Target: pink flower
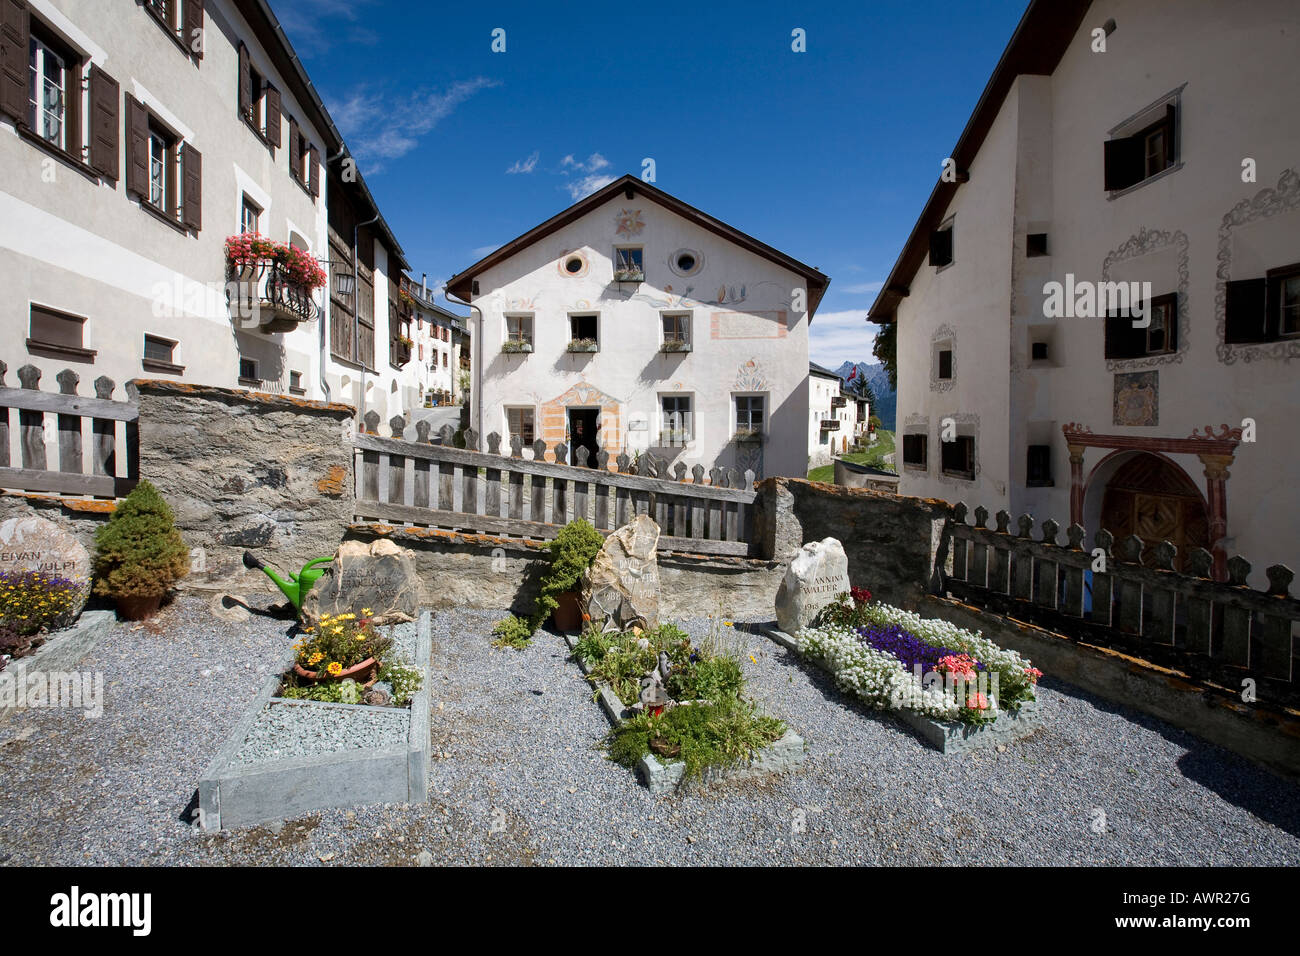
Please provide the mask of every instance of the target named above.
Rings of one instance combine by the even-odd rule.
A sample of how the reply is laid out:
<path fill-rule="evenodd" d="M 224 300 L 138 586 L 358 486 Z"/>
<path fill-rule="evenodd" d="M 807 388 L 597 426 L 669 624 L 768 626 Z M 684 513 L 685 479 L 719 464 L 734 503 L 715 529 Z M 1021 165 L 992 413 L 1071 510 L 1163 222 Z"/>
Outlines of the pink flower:
<path fill-rule="evenodd" d="M 976 680 L 976 662 L 968 654 L 958 654 L 943 657 L 938 660 L 937 665 L 941 672 L 950 673 L 967 681 Z"/>
<path fill-rule="evenodd" d="M 1024 669 L 1024 673 L 1030 678 L 1031 682 L 1036 683 L 1043 675 L 1042 671 L 1032 666 Z"/>
<path fill-rule="evenodd" d="M 981 693 L 977 693 L 967 699 L 966 706 L 971 709 L 983 710 L 989 708 L 989 702 L 987 696 Z"/>

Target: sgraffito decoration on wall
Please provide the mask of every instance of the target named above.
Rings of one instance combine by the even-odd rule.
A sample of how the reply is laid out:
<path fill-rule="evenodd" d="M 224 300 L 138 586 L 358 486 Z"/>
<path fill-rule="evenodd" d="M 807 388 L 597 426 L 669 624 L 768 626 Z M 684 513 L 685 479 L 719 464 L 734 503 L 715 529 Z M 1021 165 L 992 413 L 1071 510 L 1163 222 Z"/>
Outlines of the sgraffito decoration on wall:
<path fill-rule="evenodd" d="M 623 208 L 615 218 L 616 230 L 616 235 L 620 236 L 633 237 L 639 236 L 643 231 L 645 224 L 639 209 L 633 209 Z"/>
<path fill-rule="evenodd" d="M 1158 371 L 1149 371 L 1114 374 L 1113 424 L 1119 426 L 1155 426 L 1159 424 L 1158 407 Z"/>
<path fill-rule="evenodd" d="M 1282 172 L 1276 188 L 1264 188 L 1253 197 L 1241 200 L 1224 217 L 1219 230 L 1217 257 L 1215 310 L 1216 316 L 1216 351 L 1219 362 L 1229 366 L 1240 359 L 1246 363 L 1270 359 L 1292 360 L 1300 357 L 1300 341 L 1293 339 L 1263 344 L 1230 344 L 1225 342 L 1227 285 L 1230 280 L 1256 278 L 1251 275 L 1232 275 L 1233 229 L 1283 213 L 1293 213 L 1300 209 L 1300 171 L 1290 167 Z"/>
<path fill-rule="evenodd" d="M 759 392 L 768 390 L 768 381 L 760 363 L 752 358 L 739 367 L 737 377 L 735 381 L 735 390 L 743 392 Z"/>
<path fill-rule="evenodd" d="M 710 337 L 715 340 L 780 339 L 788 336 L 786 311 L 757 311 L 743 312 L 729 311 L 711 313 Z"/>
<path fill-rule="evenodd" d="M 1190 321 L 1188 308 L 1189 264 L 1189 238 L 1182 230 L 1168 231 L 1155 230 L 1142 227 L 1137 234 L 1131 236 L 1120 246 L 1105 257 L 1102 268 L 1102 281 L 1111 281 L 1112 268 L 1118 263 L 1146 255 L 1172 249 L 1176 252 L 1178 277 L 1177 296 L 1177 323 L 1176 348 L 1174 352 L 1154 355 L 1138 359 L 1106 359 L 1107 370 L 1112 372 L 1168 364 L 1181 364 L 1190 338 Z"/>

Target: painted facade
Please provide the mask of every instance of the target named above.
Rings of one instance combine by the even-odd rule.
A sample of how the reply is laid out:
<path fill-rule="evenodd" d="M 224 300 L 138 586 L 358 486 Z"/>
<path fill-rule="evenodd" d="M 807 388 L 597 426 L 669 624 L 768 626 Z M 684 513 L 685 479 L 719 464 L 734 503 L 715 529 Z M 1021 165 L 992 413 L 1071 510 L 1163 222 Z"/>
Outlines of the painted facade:
<path fill-rule="evenodd" d="M 0 304 L 0 357 L 11 367 L 35 364 L 48 379 L 65 366 L 78 371 L 86 395 L 90 381 L 104 375 L 118 383 L 150 377 L 353 402 L 370 393 L 388 415 L 391 397 L 406 385 L 404 371 L 376 361 L 363 391 L 360 367 L 333 358 L 325 333 L 333 303 L 323 288 L 311 293 L 303 320 L 280 332 L 230 306 L 224 240 L 250 230 L 303 250 L 336 280 L 344 264 L 331 250 L 327 204 L 333 201 L 328 161 L 341 153 L 337 132 L 260 4 L 238 0 L 179 0 L 155 6 L 79 0 L 5 0 L 6 45 L 42 47 L 40 56 L 56 63 L 66 90 L 68 134 L 49 143 L 45 118 L 0 116 L 0 282 L 7 291 Z M 147 112 L 149 144 L 158 139 L 159 183 L 170 180 L 160 206 L 176 214 L 164 214 L 131 191 L 134 100 Z M 370 262 L 376 342 L 388 341 L 389 272 L 403 268 L 400 249 L 380 219 Z M 361 208 L 373 203 L 359 177 L 347 186 Z M 250 120 L 240 114 L 246 80 L 256 86 Z M 43 323 L 34 331 L 33 308 Z"/>
<path fill-rule="evenodd" d="M 474 420 L 481 433 L 527 430 L 521 437 L 574 446 L 590 440 L 594 424 L 597 449 L 632 456 L 648 451 L 673 463 L 753 470 L 758 475 L 806 475 L 809 294 L 805 277 L 726 239 L 644 195 L 629 197 L 616 183 L 607 197 L 581 216 L 480 271 L 472 267 L 448 285 L 473 278 Z M 618 265 L 635 267 L 618 274 Z"/>
<path fill-rule="evenodd" d="M 1092 3 L 1051 74 L 1015 77 L 952 199 L 930 219 L 938 229 L 951 228 L 951 262 L 892 275 L 893 315 L 873 306 L 872 318 L 898 321 L 900 491 L 1083 524 L 1090 534 L 1099 528 L 1212 549 L 1221 576 L 1226 555 L 1243 553 L 1258 570 L 1277 562 L 1294 566 L 1300 519 L 1286 476 L 1300 468 L 1293 418 L 1300 401 L 1300 337 L 1283 329 L 1266 341 L 1229 343 L 1234 290 L 1269 287 L 1268 311 L 1287 293 L 1285 269 L 1300 270 L 1300 133 L 1291 118 L 1300 72 L 1292 41 L 1300 30 L 1300 8 L 1280 0 L 1233 6 L 1194 0 L 1171 7 L 1115 0 Z M 1047 283 L 1150 282 L 1151 302 L 1177 303 L 1167 331 L 1128 354 L 1109 342 L 1105 317 L 1049 317 Z M 1109 189 L 1103 143 L 1159 130 L 1168 115 L 1169 154 L 1150 156 L 1138 182 Z M 951 436 L 974 438 L 973 469 L 965 473 L 958 453 L 944 467 L 944 425 Z M 925 460 L 906 461 L 904 441 L 924 435 Z M 1117 26 L 1096 53 L 1091 30 L 1112 18 Z M 1148 150 L 1166 147 L 1147 137 Z"/>

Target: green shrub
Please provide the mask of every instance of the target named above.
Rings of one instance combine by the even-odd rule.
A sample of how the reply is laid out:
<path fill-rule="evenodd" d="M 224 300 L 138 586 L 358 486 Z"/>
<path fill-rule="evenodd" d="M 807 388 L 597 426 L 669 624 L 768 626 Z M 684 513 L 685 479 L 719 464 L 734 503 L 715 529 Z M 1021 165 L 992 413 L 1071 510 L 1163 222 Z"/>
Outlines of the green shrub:
<path fill-rule="evenodd" d="M 189 571 L 189 555 L 181 536 L 174 526 L 172 511 L 152 484 L 142 479 L 134 490 L 119 504 L 108 522 L 96 532 L 97 552 L 94 561 L 95 593 L 111 597 L 153 597 L 163 595 Z"/>
<path fill-rule="evenodd" d="M 405 708 L 422 686 L 423 676 L 420 668 L 408 663 L 400 657 L 382 665 L 377 676 L 378 681 L 389 683 L 392 688 L 392 705 Z"/>
<path fill-rule="evenodd" d="M 716 701 L 739 696 L 744 680 L 742 669 L 739 661 L 732 657 L 717 657 L 696 660 L 673 672 L 666 681 L 666 689 L 674 700 L 705 700 Z"/>
<path fill-rule="evenodd" d="M 639 714 L 612 731 L 607 740 L 609 759 L 634 769 L 642 758 L 653 752 L 661 762 L 684 761 L 686 777 L 699 777 L 705 768 L 733 766 L 749 758 L 757 751 L 783 736 L 787 729 L 781 720 L 758 713 L 755 704 L 731 696 L 709 704 L 678 706 L 665 711 L 661 715 Z"/>
<path fill-rule="evenodd" d="M 643 632 L 602 633 L 592 624 L 575 645 L 574 656 L 583 660 L 589 671 L 587 678 L 592 684 L 606 682 L 625 706 L 631 706 L 639 700 L 641 677 L 655 668 L 660 651 L 666 653 L 675 672 L 690 665 L 691 650 L 689 636 L 674 624 L 667 623 Z M 648 646 L 639 646 L 643 639 Z"/>
<path fill-rule="evenodd" d="M 604 537 L 587 520 L 579 518 L 565 526 L 547 546 L 550 553 L 550 566 L 541 578 L 539 594 L 532 613 L 526 617 L 509 616 L 495 625 L 493 646 L 522 648 L 528 646 L 534 633 L 550 616 L 558 606 L 558 596 L 576 588 L 587 568 L 591 565 L 604 543 Z"/>

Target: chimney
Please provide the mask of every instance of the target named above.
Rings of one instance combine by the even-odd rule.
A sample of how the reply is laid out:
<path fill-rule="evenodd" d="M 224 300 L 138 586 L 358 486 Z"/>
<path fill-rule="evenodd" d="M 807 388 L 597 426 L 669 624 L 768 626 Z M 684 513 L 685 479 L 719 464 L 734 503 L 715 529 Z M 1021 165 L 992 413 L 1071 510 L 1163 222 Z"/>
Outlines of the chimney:
<path fill-rule="evenodd" d="M 427 273 L 422 273 L 422 295 L 427 299 L 428 295 L 427 282 Z"/>

